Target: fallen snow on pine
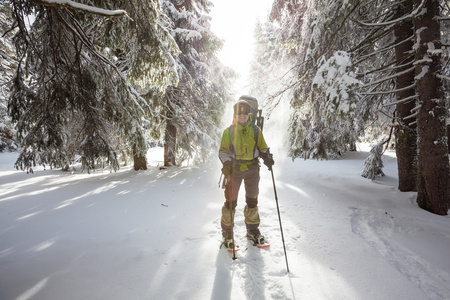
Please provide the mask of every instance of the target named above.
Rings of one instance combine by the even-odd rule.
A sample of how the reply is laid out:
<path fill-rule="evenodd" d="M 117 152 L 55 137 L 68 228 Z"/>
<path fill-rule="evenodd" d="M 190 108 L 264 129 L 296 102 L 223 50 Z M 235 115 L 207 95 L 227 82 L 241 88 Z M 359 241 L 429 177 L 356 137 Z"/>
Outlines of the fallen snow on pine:
<path fill-rule="evenodd" d="M 136 171 L 124 166 L 119 172 L 99 171 L 89 174 L 77 171 L 72 174 L 38 168 L 31 174 L 13 170 L 12 165 L 18 154 L 0 153 L 0 299 L 292 299 L 450 299 L 450 261 L 447 256 L 450 246 L 450 217 L 431 214 L 418 208 L 415 202 L 416 193 L 402 193 L 397 190 L 396 159 L 392 156 L 383 156 L 385 177 L 372 181 L 359 176 L 368 153 L 361 151 L 347 154 L 337 161 L 290 160 L 275 152 L 274 171 L 290 271 L 287 275 L 270 171 L 263 166 L 261 170 L 260 202 L 261 230 L 272 245 L 267 249 L 255 249 L 244 239 L 245 229 L 243 218 L 244 197 L 241 192 L 236 215 L 236 238 L 242 248 L 233 262 L 230 253 L 220 249 L 220 218 L 224 190 L 217 188 L 220 171 L 218 160 L 207 167 L 174 167 L 159 171 L 158 161 L 152 161 L 148 171 Z M 149 151 L 149 159 L 162 159 L 161 149 Z"/>

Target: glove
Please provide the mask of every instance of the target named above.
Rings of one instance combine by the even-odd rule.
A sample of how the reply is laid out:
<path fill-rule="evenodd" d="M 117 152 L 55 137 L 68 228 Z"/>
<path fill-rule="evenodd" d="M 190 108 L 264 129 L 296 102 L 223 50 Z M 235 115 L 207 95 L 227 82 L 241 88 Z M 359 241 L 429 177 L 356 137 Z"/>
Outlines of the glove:
<path fill-rule="evenodd" d="M 223 163 L 222 174 L 226 175 L 225 176 L 233 174 L 232 173 L 232 163 L 231 161 L 227 161 Z"/>
<path fill-rule="evenodd" d="M 273 154 L 272 154 L 269 152 L 264 152 L 260 154 L 260 156 L 263 160 L 264 164 L 267 166 L 269 171 L 273 170 L 272 169 L 273 164 L 274 166 Z"/>

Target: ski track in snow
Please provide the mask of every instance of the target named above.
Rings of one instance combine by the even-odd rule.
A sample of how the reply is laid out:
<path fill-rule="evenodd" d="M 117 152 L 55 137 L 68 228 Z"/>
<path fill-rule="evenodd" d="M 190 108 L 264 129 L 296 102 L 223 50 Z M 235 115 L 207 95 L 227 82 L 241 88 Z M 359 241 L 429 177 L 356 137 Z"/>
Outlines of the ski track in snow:
<path fill-rule="evenodd" d="M 371 210 L 354 208 L 352 216 L 352 229 L 354 233 L 362 238 L 368 243 L 400 272 L 407 278 L 419 286 L 422 291 L 432 299 L 447 299 L 449 292 L 450 274 L 441 271 L 441 268 L 423 259 L 398 242 L 395 236 L 397 232 L 405 233 L 411 237 L 424 230 L 419 227 L 409 227 L 413 220 L 409 220 L 402 216 L 397 223 L 398 218 L 391 215 L 387 212 L 383 210 Z M 447 238 L 450 233 L 450 229 L 447 233 Z M 432 231 L 427 234 L 433 234 Z"/>
<path fill-rule="evenodd" d="M 221 240 L 220 215 L 224 191 L 216 187 L 221 167 L 195 168 L 173 168 L 159 171 L 155 164 L 146 171 L 136 172 L 126 168 L 116 173 L 101 171 L 93 173 L 62 173 L 56 170 L 36 170 L 34 174 L 11 171 L 14 154 L 0 154 L 0 299 L 109 299 L 259 299 L 381 299 L 450 299 L 448 250 L 450 246 L 450 218 L 432 215 L 417 208 L 414 202 L 415 193 L 401 193 L 396 190 L 396 162 L 394 158 L 384 157 L 386 177 L 372 181 L 359 176 L 366 153 L 349 153 L 338 161 L 277 160 L 274 171 L 290 272 L 287 271 L 270 172 L 262 165 L 259 204 L 262 233 L 272 246 L 259 250 L 246 241 L 243 211 L 245 204 L 244 191 L 240 193 L 235 219 L 236 240 L 240 246 L 236 260 L 231 260 L 232 254 L 219 247 Z"/>
<path fill-rule="evenodd" d="M 289 276 L 286 269 L 284 252 L 282 248 L 281 237 L 278 227 L 272 228 L 279 223 L 261 221 L 260 229 L 270 243 L 270 247 L 261 249 L 254 247 L 251 242 L 247 241 L 245 237 L 246 233 L 243 212 L 245 201 L 240 196 L 235 218 L 235 239 L 241 249 L 236 252 L 236 260 L 232 260 L 233 254 L 224 249 L 219 250 L 217 266 L 220 270 L 217 285 L 221 286 L 224 282 L 228 282 L 230 291 L 233 290 L 234 283 L 239 287 L 230 298 L 228 294 L 222 295 L 223 291 L 216 286 L 211 299 L 294 299 L 293 296 L 286 293 L 285 288 L 279 281 L 285 281 Z M 259 210 L 261 219 L 265 219 L 274 218 L 273 210 L 275 207 L 261 205 Z M 212 237 L 216 239 L 218 244 L 220 244 L 221 229 L 219 217 L 214 222 L 216 229 Z M 279 243 L 274 240 L 279 238 Z"/>

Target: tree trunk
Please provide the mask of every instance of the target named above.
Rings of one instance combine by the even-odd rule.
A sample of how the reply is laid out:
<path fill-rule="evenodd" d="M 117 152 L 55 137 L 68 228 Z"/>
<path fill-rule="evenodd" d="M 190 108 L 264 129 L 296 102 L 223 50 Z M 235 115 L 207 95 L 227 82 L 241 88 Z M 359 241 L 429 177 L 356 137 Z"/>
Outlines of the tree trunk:
<path fill-rule="evenodd" d="M 177 128 L 171 122 L 171 120 L 167 120 L 166 125 L 164 141 L 164 166 L 172 166 L 176 165 L 175 158 L 176 148 L 176 144 Z"/>
<path fill-rule="evenodd" d="M 425 4 L 424 14 L 415 19 L 414 24 L 419 46 L 416 53 L 417 66 L 416 71 L 417 88 L 419 109 L 417 117 L 418 139 L 418 191 L 417 202 L 420 207 L 435 214 L 444 215 L 448 214 L 449 184 L 449 164 L 445 121 L 446 117 L 445 101 L 441 81 L 436 75 L 442 70 L 439 55 L 431 55 L 428 50 L 441 49 L 440 36 L 440 26 L 439 21 L 435 19 L 439 14 L 439 0 L 427 0 Z M 416 5 L 422 0 L 415 0 Z"/>
<path fill-rule="evenodd" d="M 448 150 L 449 155 L 450 153 L 450 124 L 448 125 L 447 126 L 447 136 Z"/>
<path fill-rule="evenodd" d="M 168 87 L 166 91 L 166 99 L 165 97 L 166 105 L 166 123 L 164 139 L 164 166 L 176 166 L 177 141 L 177 133 L 176 118 L 177 116 L 174 107 L 177 107 L 177 102 L 180 96 L 180 90 L 175 87 Z"/>
<path fill-rule="evenodd" d="M 399 190 L 403 192 L 410 191 L 417 191 L 417 127 L 414 118 L 407 119 L 411 114 L 415 106 L 415 99 L 413 99 L 396 104 L 396 114 L 398 126 L 395 128 L 396 148 L 396 152 L 398 164 L 398 176 L 399 180 L 398 185 Z M 395 28 L 396 46 L 395 50 L 397 65 L 402 66 L 398 69 L 398 73 L 404 71 L 412 66 L 411 62 L 415 59 L 412 56 L 408 57 L 409 53 L 413 47 L 413 40 L 409 40 L 400 44 L 399 43 L 413 36 L 413 25 L 412 21 L 406 21 Z M 398 76 L 396 89 L 399 90 L 396 94 L 397 101 L 415 96 L 415 91 L 413 86 L 415 73 L 413 71 Z M 398 5 L 396 13 L 396 18 L 400 18 L 412 10 L 412 1 L 407 1 Z"/>
<path fill-rule="evenodd" d="M 145 154 L 144 156 L 142 156 L 137 154 L 136 149 L 136 143 L 135 145 L 134 143 L 132 151 L 133 150 L 134 168 L 136 170 L 147 170 L 147 162 Z"/>

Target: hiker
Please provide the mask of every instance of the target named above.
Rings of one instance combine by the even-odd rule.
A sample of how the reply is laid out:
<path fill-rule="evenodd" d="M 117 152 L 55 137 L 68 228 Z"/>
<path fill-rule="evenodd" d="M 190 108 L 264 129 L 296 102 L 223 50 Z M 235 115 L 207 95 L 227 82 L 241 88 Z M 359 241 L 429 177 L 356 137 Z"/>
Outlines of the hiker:
<path fill-rule="evenodd" d="M 247 231 L 247 238 L 257 244 L 265 244 L 264 238 L 259 230 L 260 219 L 258 209 L 258 199 L 260 175 L 260 167 L 258 157 L 262 158 L 265 164 L 270 170 L 274 163 L 273 158 L 265 141 L 261 130 L 252 121 L 253 114 L 250 114 L 251 110 L 250 104 L 241 98 L 234 106 L 234 115 L 232 125 L 224 130 L 219 151 L 219 158 L 223 165 L 222 172 L 225 177 L 226 182 L 225 189 L 225 196 L 226 200 L 222 208 L 222 214 L 221 223 L 223 239 L 223 245 L 228 248 L 234 248 L 233 237 L 234 215 L 239 191 L 242 181 L 244 182 L 246 197 L 246 205 L 244 209 L 245 222 Z"/>

